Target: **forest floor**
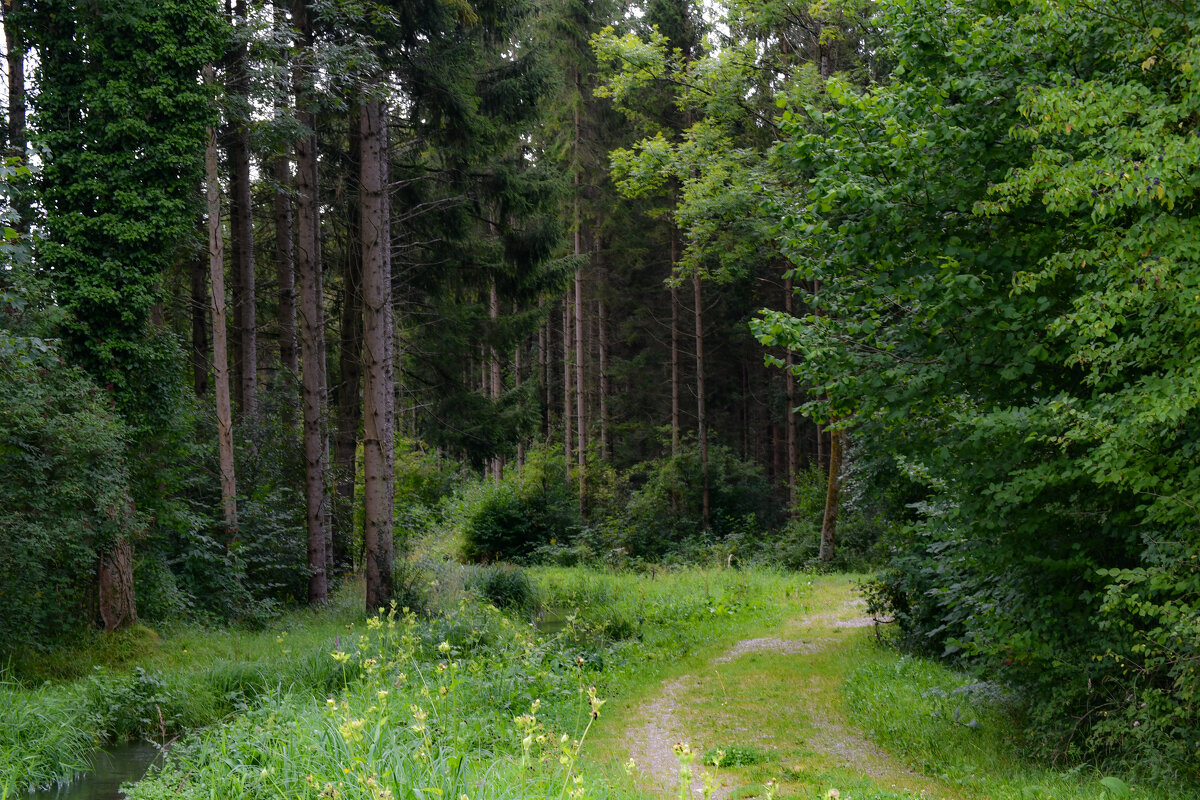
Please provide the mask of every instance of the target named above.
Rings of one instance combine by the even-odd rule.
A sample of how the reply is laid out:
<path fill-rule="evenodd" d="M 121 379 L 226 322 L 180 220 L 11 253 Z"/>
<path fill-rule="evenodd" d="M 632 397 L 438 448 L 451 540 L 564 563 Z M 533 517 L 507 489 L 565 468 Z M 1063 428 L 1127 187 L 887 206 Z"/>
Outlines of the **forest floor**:
<path fill-rule="evenodd" d="M 700 657 L 678 665 L 669 677 L 617 702 L 593 741 L 592 757 L 613 772 L 622 764 L 636 789 L 656 799 L 711 797 L 715 800 L 751 798 L 792 798 L 988 800 L 1003 798 L 1066 800 L 1115 797 L 1100 783 L 1101 774 L 1080 769 L 1065 774 L 1028 763 L 1015 754 L 1014 718 L 985 704 L 949 707 L 946 701 L 961 687 L 977 685 L 932 663 L 905 657 L 877 644 L 878 629 L 847 575 L 814 578 L 813 594 L 791 601 L 778 625 L 753 637 L 718 644 Z M 686 745 L 695 762 L 681 770 L 680 745 Z M 1137 797 L 1156 798 L 1170 795 L 1135 789 Z M 722 765 L 714 767 L 711 760 L 723 753 Z"/>

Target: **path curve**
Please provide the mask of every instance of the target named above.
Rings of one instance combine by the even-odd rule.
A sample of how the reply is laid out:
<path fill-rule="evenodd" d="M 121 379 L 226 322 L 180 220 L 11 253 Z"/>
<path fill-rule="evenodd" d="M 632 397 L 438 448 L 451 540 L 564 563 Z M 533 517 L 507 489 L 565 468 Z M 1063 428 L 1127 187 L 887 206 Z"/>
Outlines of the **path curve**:
<path fill-rule="evenodd" d="M 648 787 L 659 797 L 678 798 L 680 782 L 680 761 L 674 749 L 687 740 L 679 716 L 688 713 L 689 692 L 699 687 L 695 675 L 684 675 L 664 683 L 659 690 L 641 709 L 642 723 L 629 731 L 627 742 L 628 752 Z M 778 636 L 751 638 L 737 641 L 723 653 L 709 660 L 708 666 L 728 664 L 750 653 L 768 652 L 799 656 L 822 652 L 835 643 L 837 639 L 810 636 L 824 628 L 825 632 L 873 626 L 877 620 L 865 614 L 865 602 L 854 598 L 833 611 L 801 617 L 788 627 L 800 637 L 786 639 Z M 823 713 L 815 720 L 818 733 L 806 742 L 810 747 L 842 765 L 850 765 L 863 774 L 876 777 L 899 771 L 912 774 L 866 737 L 843 721 Z M 695 799 L 703 796 L 703 765 L 699 763 L 702 753 L 698 753 L 692 767 L 691 794 Z M 712 794 L 713 800 L 727 800 L 735 787 L 721 783 L 719 775 Z"/>

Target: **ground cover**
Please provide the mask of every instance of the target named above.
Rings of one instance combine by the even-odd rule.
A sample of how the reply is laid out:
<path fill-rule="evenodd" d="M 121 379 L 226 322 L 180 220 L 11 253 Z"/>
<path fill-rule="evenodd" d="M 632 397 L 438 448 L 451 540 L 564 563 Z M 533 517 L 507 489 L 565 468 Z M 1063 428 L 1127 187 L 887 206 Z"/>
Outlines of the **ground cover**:
<path fill-rule="evenodd" d="M 590 798 L 813 798 L 985 800 L 1105 800 L 1122 797 L 1177 800 L 1190 796 L 1185 788 L 1134 786 L 1082 766 L 1052 769 L 1028 761 L 1016 709 L 997 688 L 881 645 L 849 578 L 734 570 L 687 570 L 641 574 L 570 568 L 539 568 L 481 583 L 479 572 L 447 566 L 426 575 L 430 617 L 394 610 L 376 620 L 355 619 L 350 607 L 281 621 L 287 630 L 253 633 L 178 631 L 163 637 L 141 663 L 100 670 L 102 677 L 30 688 L 0 687 L 0 798 L 10 798 L 40 775 L 63 775 L 98 743 L 97 709 L 133 719 L 127 731 L 160 728 L 171 743 L 164 769 L 132 787 L 130 800 L 173 797 L 494 799 L 523 797 Z M 497 587 L 507 609 L 498 609 L 473 587 Z M 90 740 L 76 736 L 80 721 L 93 726 Z M 213 700 L 221 684 L 232 688 L 224 701 Z M 202 652 L 203 666 L 185 659 Z"/>
<path fill-rule="evenodd" d="M 592 756 L 603 763 L 617 764 L 633 758 L 633 785 L 657 797 L 774 798 L 847 798 L 881 800 L 922 797 L 949 800 L 1110 800 L 1117 797 L 1182 798 L 1194 796 L 1184 788 L 1135 786 L 1080 764 L 1071 769 L 1043 767 L 1026 759 L 1017 711 L 1000 690 L 926 660 L 904 656 L 876 642 L 876 629 L 845 575 L 814 578 L 814 596 L 787 604 L 774 635 L 743 639 L 707 658 L 680 665 L 668 678 L 619 700 L 595 733 Z M 690 775 L 680 780 L 681 761 Z"/>
<path fill-rule="evenodd" d="M 99 725 L 97 708 L 134 719 L 121 733 L 148 732 L 169 743 L 181 729 L 196 731 L 172 742 L 165 771 L 138 784 L 130 797 L 189 796 L 385 796 L 417 787 L 430 796 L 476 797 L 489 786 L 501 795 L 580 792 L 583 778 L 574 766 L 580 740 L 605 696 L 653 675 L 676 655 L 720 635 L 733 636 L 778 614 L 774 596 L 801 591 L 801 578 L 781 573 L 695 570 L 642 576 L 583 570 L 532 570 L 536 604 L 521 603 L 504 613 L 467 590 L 473 573 L 448 566 L 430 576 L 433 616 L 422 619 L 396 608 L 381 620 L 347 621 L 341 610 L 294 621 L 292 629 L 258 634 L 212 633 L 212 641 L 193 631 L 164 638 L 142 664 L 103 670 L 103 676 L 31 689 L 5 685 L 0 703 L 35 710 L 17 725 L 0 725 L 0 795 L 68 776 L 113 729 Z M 184 651 L 205 653 L 203 668 L 187 663 Z M 547 610 L 560 618 L 555 631 L 546 631 Z M 214 718 L 214 707 L 229 710 Z"/>

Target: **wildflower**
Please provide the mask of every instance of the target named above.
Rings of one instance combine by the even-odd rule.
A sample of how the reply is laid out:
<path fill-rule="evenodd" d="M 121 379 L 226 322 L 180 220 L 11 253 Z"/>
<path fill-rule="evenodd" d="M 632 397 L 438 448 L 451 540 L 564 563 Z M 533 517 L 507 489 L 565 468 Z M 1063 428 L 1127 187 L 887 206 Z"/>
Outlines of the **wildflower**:
<path fill-rule="evenodd" d="M 382 701 L 388 696 L 389 692 L 388 690 L 379 690 L 377 694 L 378 699 Z"/>
<path fill-rule="evenodd" d="M 624 770 L 627 775 L 632 775 L 636 768 L 636 762 L 631 756 L 624 765 Z"/>
<path fill-rule="evenodd" d="M 826 794 L 825 797 L 826 800 L 838 800 L 840 797 L 840 792 L 835 788 L 830 788 Z"/>
<path fill-rule="evenodd" d="M 446 653 L 450 652 L 451 647 L 447 641 L 443 641 L 438 647 L 439 652 Z"/>
<path fill-rule="evenodd" d="M 334 650 L 331 654 L 334 660 L 339 663 L 343 663 L 347 662 L 351 658 L 348 654 L 339 650 Z"/>

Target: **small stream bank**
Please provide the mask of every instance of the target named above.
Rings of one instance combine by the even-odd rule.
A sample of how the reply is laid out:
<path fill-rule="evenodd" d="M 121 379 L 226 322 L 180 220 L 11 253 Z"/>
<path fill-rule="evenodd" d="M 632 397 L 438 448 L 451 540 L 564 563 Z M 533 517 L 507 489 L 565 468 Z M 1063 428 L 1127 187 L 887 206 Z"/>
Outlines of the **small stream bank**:
<path fill-rule="evenodd" d="M 92 759 L 91 768 L 69 784 L 43 789 L 17 796 L 14 800 L 117 800 L 125 796 L 119 791 L 122 784 L 140 779 L 159 756 L 159 749 L 154 745 L 145 741 L 121 745 L 97 752 Z"/>

